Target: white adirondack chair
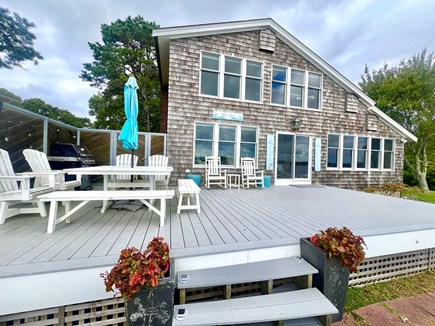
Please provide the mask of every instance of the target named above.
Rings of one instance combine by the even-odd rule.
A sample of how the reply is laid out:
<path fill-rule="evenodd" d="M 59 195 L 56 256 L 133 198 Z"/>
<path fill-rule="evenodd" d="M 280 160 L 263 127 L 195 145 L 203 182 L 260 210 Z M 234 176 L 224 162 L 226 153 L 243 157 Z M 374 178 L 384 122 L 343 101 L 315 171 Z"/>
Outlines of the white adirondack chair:
<path fill-rule="evenodd" d="M 215 185 L 224 186 L 224 188 L 227 188 L 227 181 L 226 170 L 222 170 L 221 165 L 221 158 L 218 156 L 209 156 L 205 158 L 205 186 L 209 189 L 211 185 Z"/>
<path fill-rule="evenodd" d="M 45 153 L 36 150 L 30 149 L 25 149 L 23 152 L 24 156 L 33 172 L 38 173 L 44 173 L 47 175 L 37 176 L 35 178 L 35 187 L 43 186 L 47 186 L 49 182 L 49 174 L 54 174 L 56 179 L 55 180 L 55 190 L 65 190 L 77 187 L 81 185 L 81 180 L 75 180 L 65 181 L 65 172 L 58 170 L 52 170 L 49 164 L 48 158 Z"/>
<path fill-rule="evenodd" d="M 264 170 L 256 171 L 255 166 L 255 162 L 253 158 L 241 158 L 242 178 L 242 187 L 247 188 L 248 188 L 252 185 L 259 187 L 260 182 L 261 183 L 261 187 L 264 188 Z"/>
<path fill-rule="evenodd" d="M 136 167 L 137 165 L 138 160 L 138 156 L 129 154 L 121 154 L 116 156 L 115 166 L 126 167 L 131 167 L 132 165 L 132 155 L 133 157 L 133 167 Z M 131 175 L 120 175 L 116 176 L 116 180 L 131 180 Z"/>
<path fill-rule="evenodd" d="M 13 169 L 8 152 L 4 150 L 0 149 L 0 224 L 3 224 L 7 218 L 20 214 L 27 214 L 38 213 L 43 217 L 47 216 L 45 205 L 36 199 L 37 196 L 46 193 L 54 191 L 54 174 L 49 179 L 49 186 L 43 186 L 30 188 L 30 181 L 31 175 L 15 175 Z M 32 207 L 18 207 L 20 208 L 11 207 L 20 203 L 28 203 L 32 204 Z"/>
<path fill-rule="evenodd" d="M 148 165 L 150 166 L 167 167 L 168 165 L 168 158 L 167 156 L 159 155 L 153 155 L 148 158 Z M 160 186 L 162 186 L 166 188 L 168 187 L 169 181 L 170 176 L 166 175 L 157 175 L 156 178 L 156 188 Z"/>

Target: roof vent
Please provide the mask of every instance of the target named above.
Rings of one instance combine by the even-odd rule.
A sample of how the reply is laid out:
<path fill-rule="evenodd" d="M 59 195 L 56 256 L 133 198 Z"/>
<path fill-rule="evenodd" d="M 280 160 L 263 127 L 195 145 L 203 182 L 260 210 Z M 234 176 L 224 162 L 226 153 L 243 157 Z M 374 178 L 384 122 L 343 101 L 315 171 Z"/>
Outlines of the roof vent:
<path fill-rule="evenodd" d="M 269 29 L 265 29 L 260 31 L 260 35 L 259 48 L 262 51 L 272 52 L 272 54 L 275 50 L 276 39 L 276 35 L 270 30 Z"/>

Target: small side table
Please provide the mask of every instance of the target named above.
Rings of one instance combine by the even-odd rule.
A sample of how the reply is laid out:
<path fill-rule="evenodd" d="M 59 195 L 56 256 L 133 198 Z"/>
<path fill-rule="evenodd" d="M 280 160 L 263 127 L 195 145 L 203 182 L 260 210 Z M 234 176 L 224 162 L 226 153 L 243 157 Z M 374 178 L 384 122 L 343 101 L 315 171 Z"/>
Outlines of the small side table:
<path fill-rule="evenodd" d="M 227 174 L 227 180 L 228 188 L 236 188 L 240 189 L 240 175 L 238 174 Z"/>

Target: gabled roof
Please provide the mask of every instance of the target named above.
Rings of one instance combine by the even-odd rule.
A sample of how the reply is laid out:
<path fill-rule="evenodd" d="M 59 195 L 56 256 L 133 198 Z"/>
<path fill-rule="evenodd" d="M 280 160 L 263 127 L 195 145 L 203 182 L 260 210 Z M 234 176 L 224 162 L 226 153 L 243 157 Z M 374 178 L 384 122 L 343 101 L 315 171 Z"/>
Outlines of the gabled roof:
<path fill-rule="evenodd" d="M 177 39 L 204 36 L 217 35 L 241 32 L 245 32 L 266 29 L 270 29 L 282 41 L 315 66 L 341 86 L 348 92 L 355 94 L 358 98 L 370 108 L 370 111 L 408 140 L 417 141 L 415 136 L 381 111 L 375 107 L 375 102 L 369 97 L 359 88 L 345 77 L 286 30 L 270 18 L 260 19 L 207 24 L 171 27 L 156 29 L 153 32 L 156 47 L 160 78 L 163 85 L 167 85 L 169 72 L 169 44 L 171 39 Z"/>

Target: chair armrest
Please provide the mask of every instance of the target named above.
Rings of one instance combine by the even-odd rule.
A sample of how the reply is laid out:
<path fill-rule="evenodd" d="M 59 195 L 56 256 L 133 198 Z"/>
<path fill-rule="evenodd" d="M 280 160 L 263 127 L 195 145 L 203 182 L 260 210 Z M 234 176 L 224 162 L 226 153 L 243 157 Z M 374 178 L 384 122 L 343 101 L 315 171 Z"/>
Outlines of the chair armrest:
<path fill-rule="evenodd" d="M 261 171 L 256 171 L 256 174 L 262 174 L 260 175 L 264 176 L 264 170 L 259 170 Z"/>
<path fill-rule="evenodd" d="M 48 186 L 54 188 L 55 186 L 56 181 L 56 177 L 60 176 L 60 174 L 55 172 L 24 172 L 20 173 L 16 173 L 17 176 L 19 176 L 31 178 L 39 176 L 48 176 L 49 184 Z M 61 183 L 65 181 L 60 180 Z"/>
<path fill-rule="evenodd" d="M 33 176 L 25 175 L 21 175 L 17 174 L 14 176 L 0 176 L 0 180 L 11 180 L 21 181 L 21 180 L 33 178 Z"/>

